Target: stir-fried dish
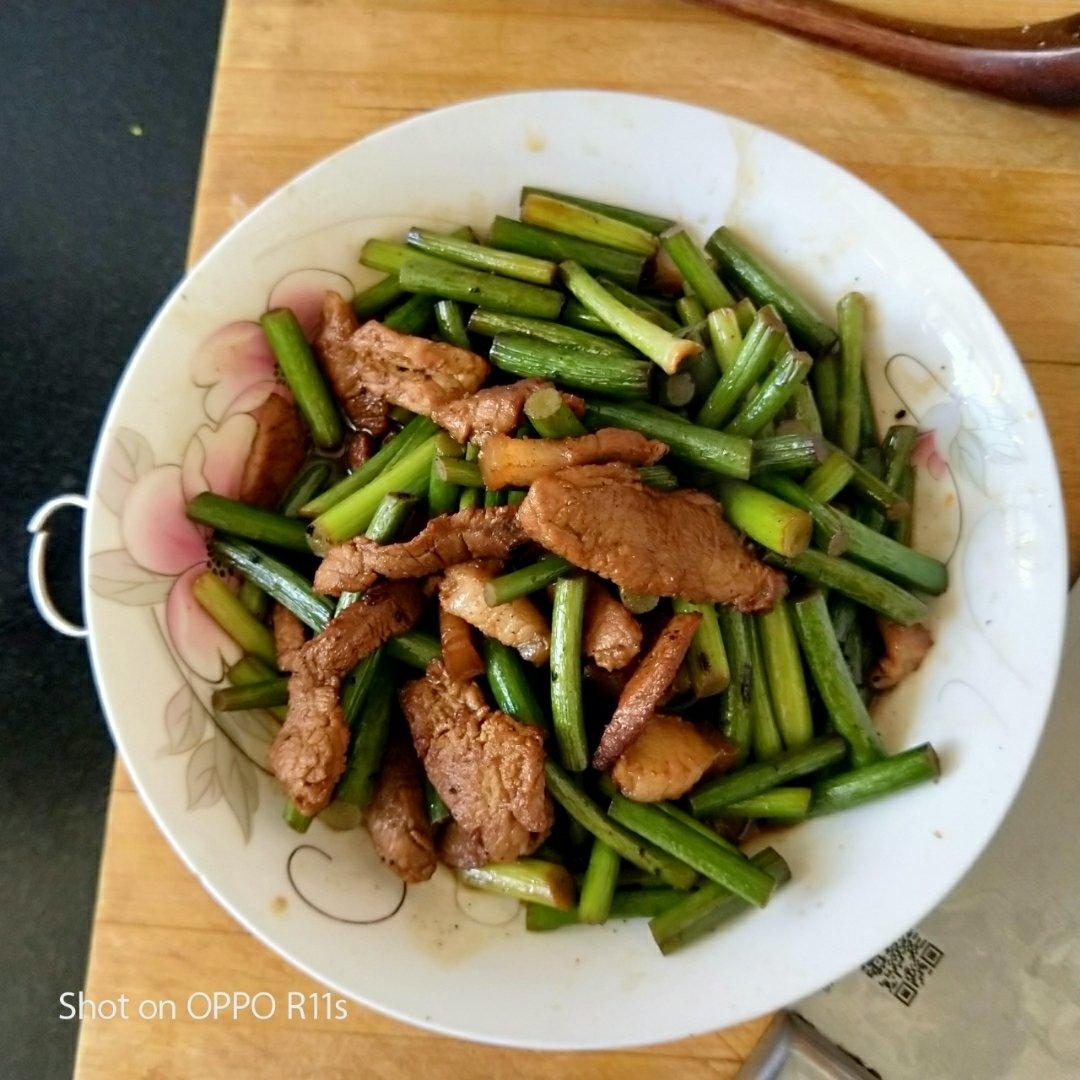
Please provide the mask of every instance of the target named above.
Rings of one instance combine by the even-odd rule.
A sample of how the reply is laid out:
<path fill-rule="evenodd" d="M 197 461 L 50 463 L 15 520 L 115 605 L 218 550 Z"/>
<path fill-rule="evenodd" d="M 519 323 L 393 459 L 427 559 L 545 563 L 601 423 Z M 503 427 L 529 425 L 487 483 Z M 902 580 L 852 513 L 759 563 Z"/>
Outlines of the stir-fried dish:
<path fill-rule="evenodd" d="M 361 814 L 379 858 L 407 883 L 425 882 L 443 862 L 470 885 L 524 900 L 530 931 L 642 916 L 665 954 L 751 907 L 764 905 L 790 872 L 768 829 L 844 809 L 938 776 L 931 745 L 888 754 L 871 719 L 872 696 L 915 672 L 931 644 L 925 598 L 946 589 L 946 567 L 911 547 L 914 426 L 896 423 L 879 439 L 864 370 L 865 299 L 855 292 L 840 298 L 834 330 L 730 231 L 720 226 L 702 249 L 672 220 L 590 200 L 525 188 L 519 220 L 497 217 L 482 244 L 468 228 L 449 233 L 412 229 L 403 240 L 369 239 L 359 261 L 386 275 L 350 301 L 330 291 L 310 342 L 290 309 L 270 310 L 261 321 L 289 394 L 272 396 L 255 414 L 258 429 L 237 501 L 204 492 L 189 503 L 189 517 L 214 529 L 211 550 L 226 578 L 208 570 L 195 591 L 202 605 L 247 652 L 214 698 L 217 709 L 267 708 L 281 720 L 269 762 L 286 795 L 285 821 L 300 832 L 329 807 Z"/>

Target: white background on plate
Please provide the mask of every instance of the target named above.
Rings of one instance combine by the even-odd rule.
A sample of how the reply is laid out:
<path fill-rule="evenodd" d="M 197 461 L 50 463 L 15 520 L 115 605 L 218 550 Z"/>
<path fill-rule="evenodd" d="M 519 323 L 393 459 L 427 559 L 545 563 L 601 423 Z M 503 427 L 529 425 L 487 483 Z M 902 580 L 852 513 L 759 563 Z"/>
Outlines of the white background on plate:
<path fill-rule="evenodd" d="M 156 817 L 202 879 L 235 914 L 299 965 L 346 992 L 410 1020 L 492 1041 L 583 1047 L 657 1041 L 736 1022 L 798 997 L 861 961 L 918 918 L 982 846 L 1030 754 L 1045 696 L 995 667 L 995 653 L 961 605 L 959 580 L 938 609 L 946 617 L 933 658 L 897 701 L 905 744 L 932 738 L 944 754 L 947 782 L 792 832 L 781 844 L 795 878 L 762 913 L 671 959 L 659 958 L 642 923 L 537 936 L 470 923 L 454 907 L 448 883 L 411 891 L 403 915 L 376 928 L 342 926 L 305 909 L 289 892 L 283 868 L 298 840 L 280 825 L 278 800 L 264 789 L 251 843 L 244 846 L 226 810 L 187 811 L 181 760 L 162 756 L 161 716 L 176 676 L 137 611 L 88 596 L 99 679 L 120 744 Z M 868 294 L 876 311 L 871 351 L 878 360 L 901 350 L 947 368 L 942 374 L 965 394 L 1000 393 L 1024 419 L 1013 432 L 1024 453 L 1008 477 L 1013 501 L 996 498 L 1007 538 L 1024 531 L 1031 541 L 1020 566 L 1012 543 L 994 572 L 998 644 L 1024 665 L 1030 687 L 1046 686 L 1056 649 L 1035 631 L 1044 622 L 1053 627 L 1061 582 L 1060 511 L 1046 439 L 1027 384 L 1010 366 L 1009 347 L 973 292 L 938 251 L 894 209 L 834 167 L 789 144 L 697 108 L 605 94 L 549 94 L 495 99 L 389 130 L 349 150 L 292 185 L 239 227 L 191 278 L 144 344 L 139 369 L 126 380 L 108 423 L 144 431 L 160 460 L 175 460 L 200 419 L 198 394 L 188 381 L 187 358 L 209 328 L 260 312 L 273 282 L 300 266 L 324 266 L 364 281 L 354 261 L 361 240 L 391 223 L 446 219 L 486 227 L 494 212 L 514 213 L 516 189 L 526 183 L 557 187 L 672 214 L 703 232 L 723 219 L 745 230 L 824 309 L 853 283 Z M 332 834 L 320 827 L 308 837 L 331 854 L 354 861 L 366 850 L 358 833 Z M 88 530 L 88 552 L 115 546 L 114 522 L 95 505 Z M 957 688 L 968 682 L 988 690 L 1001 721 Z M 285 914 L 271 912 L 277 894 L 291 897 Z M 985 592 L 987 580 L 966 583 Z"/>

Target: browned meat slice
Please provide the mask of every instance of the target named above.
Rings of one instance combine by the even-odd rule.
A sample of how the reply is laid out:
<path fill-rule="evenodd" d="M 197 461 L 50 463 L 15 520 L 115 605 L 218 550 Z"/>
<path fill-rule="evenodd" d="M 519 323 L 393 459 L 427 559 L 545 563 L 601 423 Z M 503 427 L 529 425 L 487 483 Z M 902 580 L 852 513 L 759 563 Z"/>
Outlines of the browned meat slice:
<path fill-rule="evenodd" d="M 315 589 L 333 596 L 348 590 L 363 591 L 378 575 L 394 579 L 423 577 L 440 571 L 454 564 L 480 558 L 504 558 L 527 539 L 516 523 L 517 507 L 468 508 L 434 518 L 411 540 L 401 543 L 380 545 L 362 536 L 331 548 L 315 574 Z"/>
<path fill-rule="evenodd" d="M 358 386 L 378 398 L 428 416 L 438 407 L 478 390 L 483 384 L 490 370 L 488 363 L 475 353 L 449 344 L 396 332 L 375 320 L 369 320 L 347 340 L 348 363 L 341 364 L 335 389 L 341 397 L 344 388 L 350 398 Z"/>
<path fill-rule="evenodd" d="M 530 599 L 522 597 L 494 606 L 487 604 L 483 587 L 497 575 L 499 564 L 490 562 L 468 562 L 449 567 L 445 573 L 439 592 L 441 607 L 478 629 L 486 636 L 518 650 L 524 659 L 538 665 L 545 663 L 550 655 L 550 628 L 547 619 Z"/>
<path fill-rule="evenodd" d="M 469 869 L 484 865 L 489 859 L 481 841 L 479 833 L 467 831 L 452 819 L 447 825 L 440 839 L 438 852 L 439 858 L 445 865 L 455 868 Z"/>
<path fill-rule="evenodd" d="M 323 682 L 345 675 L 356 663 L 390 638 L 409 629 L 421 616 L 423 601 L 422 591 L 415 582 L 382 582 L 367 590 L 364 595 L 331 620 L 326 628 L 300 650 L 298 669 Z"/>
<path fill-rule="evenodd" d="M 615 762 L 611 775 L 621 792 L 630 799 L 641 802 L 653 802 L 680 797 L 693 788 L 710 769 L 726 756 L 726 752 L 735 748 L 718 732 L 673 715 L 655 713 L 638 736 L 622 753 Z"/>
<path fill-rule="evenodd" d="M 476 684 L 458 683 L 449 678 L 441 661 L 433 661 L 424 677 L 407 683 L 401 693 L 401 703 L 418 753 L 431 782 L 442 797 L 458 825 L 476 842 L 485 862 L 509 860 L 536 849 L 537 835 L 546 835 L 553 823 L 553 807 L 545 789 L 543 733 L 487 706 Z"/>
<path fill-rule="evenodd" d="M 702 618 L 697 612 L 673 616 L 649 651 L 642 659 L 626 685 L 611 719 L 606 726 L 593 757 L 593 767 L 605 772 L 643 730 L 662 701 L 683 660 Z"/>
<path fill-rule="evenodd" d="M 387 747 L 370 802 L 365 811 L 364 818 L 376 851 L 382 861 L 407 883 L 417 883 L 432 877 L 437 865 L 433 835 L 425 804 L 419 764 L 408 738 L 402 733 L 392 738 Z"/>
<path fill-rule="evenodd" d="M 511 384 L 486 388 L 468 396 L 440 406 L 432 411 L 431 418 L 450 433 L 458 442 L 464 443 L 470 440 L 480 444 L 490 435 L 511 433 L 522 423 L 525 403 L 534 391 L 552 386 L 544 379 L 525 379 Z M 575 395 L 563 393 L 563 399 L 576 414 L 581 415 L 584 409 L 584 401 Z"/>
<path fill-rule="evenodd" d="M 350 304 L 334 291 L 328 291 L 324 299 L 322 321 L 313 341 L 314 348 L 324 371 L 343 409 L 359 430 L 377 438 L 385 434 L 389 425 L 389 404 L 365 385 L 362 377 L 356 370 L 355 358 L 349 341 L 360 327 Z"/>
<path fill-rule="evenodd" d="M 360 432 L 355 432 L 347 439 L 345 454 L 345 460 L 349 470 L 356 470 L 370 458 L 373 448 L 373 436 Z"/>
<path fill-rule="evenodd" d="M 455 821 L 451 820 L 445 828 L 439 843 L 439 860 L 449 867 L 467 869 L 482 866 L 491 861 L 483 845 L 481 833 L 477 831 L 471 832 L 466 830 Z M 542 832 L 523 834 L 520 856 L 532 855 L 548 836 L 548 830 Z"/>
<path fill-rule="evenodd" d="M 485 664 L 476 647 L 469 624 L 463 619 L 440 606 L 439 613 L 440 642 L 443 662 L 450 677 L 459 682 L 467 682 L 480 676 L 485 672 Z"/>
<path fill-rule="evenodd" d="M 251 415 L 256 422 L 256 431 L 242 474 L 238 495 L 241 501 L 265 507 L 274 507 L 280 501 L 308 453 L 308 433 L 295 406 L 276 393 L 272 393 Z"/>
<path fill-rule="evenodd" d="M 647 465 L 657 462 L 667 451 L 666 444 L 648 438 L 635 431 L 617 428 L 604 428 L 590 434 L 562 439 L 516 439 L 506 435 L 493 435 L 485 441 L 479 455 L 479 464 L 486 489 L 499 489 L 506 486 L 527 487 L 541 476 L 572 466 L 618 461 L 633 465 Z"/>
<path fill-rule="evenodd" d="M 607 671 L 613 671 L 624 667 L 637 656 L 641 648 L 643 637 L 641 626 L 627 608 L 610 594 L 605 587 L 594 582 L 590 586 L 584 614 L 583 629 L 583 652 L 594 660 L 597 666 Z"/>
<path fill-rule="evenodd" d="M 298 809 L 309 816 L 316 814 L 328 804 L 334 788 L 344 769 L 349 737 L 340 706 L 338 682 L 318 683 L 308 673 L 300 672 L 290 677 L 287 719 L 273 741 L 269 754 L 269 764 L 272 772 L 281 782 Z"/>
<path fill-rule="evenodd" d="M 278 668 L 285 672 L 294 672 L 299 658 L 299 653 L 307 640 L 305 626 L 291 611 L 280 604 L 275 604 L 272 613 L 272 624 L 277 655 Z"/>
<path fill-rule="evenodd" d="M 918 669 L 924 657 L 933 644 L 933 639 L 928 629 L 921 624 L 903 625 L 879 616 L 878 621 L 885 650 L 871 674 L 870 679 L 872 686 L 877 689 L 890 689 Z"/>
<path fill-rule="evenodd" d="M 737 532 L 724 521 L 719 505 L 705 493 L 694 491 L 659 492 L 644 485 L 630 466 L 617 463 L 572 467 L 536 480 L 518 510 L 518 523 L 525 533 L 550 551 L 633 592 L 649 595 L 679 596 L 692 601 L 728 603 L 745 612 L 768 611 L 786 588 L 784 575 L 755 558 Z"/>
<path fill-rule="evenodd" d="M 281 782 L 303 813 L 314 814 L 326 806 L 344 767 L 349 734 L 343 720 L 339 698 L 340 680 L 361 659 L 391 637 L 410 628 L 422 613 L 422 592 L 415 582 L 386 582 L 376 586 L 331 621 L 324 631 L 300 647 L 289 683 L 289 701 L 286 719 L 270 750 L 270 769 Z"/>

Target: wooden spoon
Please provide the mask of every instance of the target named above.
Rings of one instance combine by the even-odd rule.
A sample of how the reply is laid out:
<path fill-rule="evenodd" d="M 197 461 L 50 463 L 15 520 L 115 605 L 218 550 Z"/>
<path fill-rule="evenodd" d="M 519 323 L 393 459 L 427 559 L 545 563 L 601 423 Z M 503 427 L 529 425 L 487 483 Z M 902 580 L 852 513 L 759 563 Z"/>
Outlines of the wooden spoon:
<path fill-rule="evenodd" d="M 699 0 L 706 5 L 731 12 L 919 74 L 956 83 L 1023 102 L 1059 106 L 1080 104 L 1080 13 L 1048 22 L 998 29 L 950 27 L 864 12 L 830 0 Z"/>

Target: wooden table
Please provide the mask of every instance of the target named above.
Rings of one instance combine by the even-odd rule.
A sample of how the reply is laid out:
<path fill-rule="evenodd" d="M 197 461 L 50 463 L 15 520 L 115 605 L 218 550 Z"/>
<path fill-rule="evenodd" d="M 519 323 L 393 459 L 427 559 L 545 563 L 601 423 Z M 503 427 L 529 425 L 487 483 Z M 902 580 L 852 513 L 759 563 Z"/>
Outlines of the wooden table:
<path fill-rule="evenodd" d="M 989 299 L 1024 358 L 1053 432 L 1068 503 L 1073 577 L 1080 543 L 1080 114 L 1023 108 L 916 79 L 674 0 L 231 0 L 226 13 L 190 249 L 192 260 L 250 207 L 305 166 L 384 124 L 462 99 L 526 88 L 590 86 L 648 92 L 720 108 L 794 137 L 842 164 L 878 188 L 939 239 Z M 556 1077 L 732 1077 L 768 1019 L 658 1048 L 577 1057 L 481 1047 L 441 1038 L 352 1005 L 346 1021 L 84 1021 L 76 1072 L 82 1078 L 173 1076 Z M 196 989 L 268 990 L 283 1000 L 289 990 L 320 990 L 252 938 L 205 894 L 153 826 L 119 765 L 110 806 L 86 991 L 91 997 L 183 998 Z M 1002 24 L 1059 16 L 1075 9 L 1075 0 L 862 0 L 863 6 L 954 22 Z"/>

